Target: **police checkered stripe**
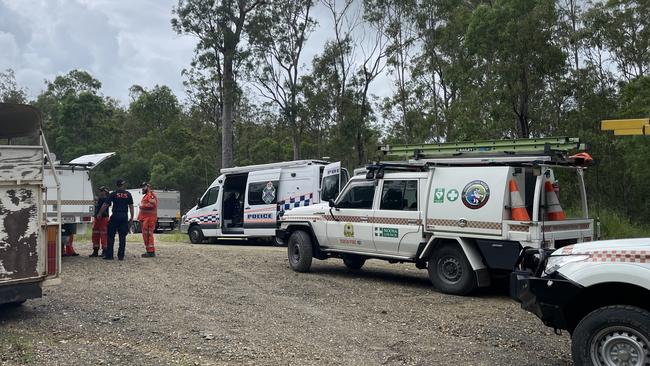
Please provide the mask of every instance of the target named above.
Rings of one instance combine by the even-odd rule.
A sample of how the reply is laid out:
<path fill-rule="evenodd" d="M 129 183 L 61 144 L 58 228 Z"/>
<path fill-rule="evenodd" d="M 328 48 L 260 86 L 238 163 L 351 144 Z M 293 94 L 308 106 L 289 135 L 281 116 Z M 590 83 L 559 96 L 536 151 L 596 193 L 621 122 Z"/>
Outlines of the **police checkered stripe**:
<path fill-rule="evenodd" d="M 417 220 L 413 221 L 411 219 L 401 218 L 391 218 L 385 217 L 365 218 L 362 220 L 360 216 L 354 216 L 336 215 L 333 217 L 328 214 L 322 216 L 323 220 L 330 221 L 352 222 L 353 223 L 358 222 L 387 225 L 411 225 L 415 226 L 423 224 L 421 220 Z M 296 220 L 306 220 L 321 219 L 321 217 L 315 216 L 304 216 L 297 217 L 295 216 L 283 217 L 283 221 Z"/>
<path fill-rule="evenodd" d="M 495 230 L 502 230 L 502 224 L 498 222 L 469 221 L 468 220 L 464 228 L 482 229 Z M 440 226 L 459 227 L 458 220 L 446 219 L 427 219 L 426 223 L 428 227 L 433 226 Z"/>
<path fill-rule="evenodd" d="M 289 217 L 281 217 L 280 220 L 283 221 L 292 221 L 311 220 L 320 220 L 324 218 L 321 216 L 293 216 L 293 215 Z"/>
<path fill-rule="evenodd" d="M 286 211 L 296 207 L 305 207 L 310 205 L 313 201 L 313 193 L 308 193 L 303 195 L 292 197 L 278 202 L 278 211 Z"/>
<path fill-rule="evenodd" d="M 215 223 L 219 223 L 219 215 L 215 214 L 207 214 L 209 215 L 198 216 L 185 219 L 187 223 L 197 223 L 202 224 Z"/>

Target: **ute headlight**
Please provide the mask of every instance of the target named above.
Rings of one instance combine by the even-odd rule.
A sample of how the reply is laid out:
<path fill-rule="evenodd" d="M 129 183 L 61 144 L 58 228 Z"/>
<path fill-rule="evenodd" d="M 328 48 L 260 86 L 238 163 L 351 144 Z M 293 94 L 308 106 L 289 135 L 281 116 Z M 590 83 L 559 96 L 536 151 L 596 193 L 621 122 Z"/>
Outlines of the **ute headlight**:
<path fill-rule="evenodd" d="M 588 255 L 579 254 L 581 255 L 562 255 L 550 256 L 548 259 L 545 271 L 544 272 L 548 275 L 552 274 L 557 271 L 562 267 L 570 263 L 585 261 L 591 257 Z"/>

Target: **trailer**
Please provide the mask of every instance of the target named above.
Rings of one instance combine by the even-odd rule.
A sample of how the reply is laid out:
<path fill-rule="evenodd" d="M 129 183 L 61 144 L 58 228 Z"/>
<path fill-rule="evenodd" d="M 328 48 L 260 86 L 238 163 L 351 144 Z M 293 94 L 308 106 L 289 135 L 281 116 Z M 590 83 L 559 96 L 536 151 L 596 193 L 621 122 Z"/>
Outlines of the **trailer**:
<path fill-rule="evenodd" d="M 57 283 L 61 267 L 60 236 L 61 227 L 60 196 L 60 186 L 55 175 L 52 197 L 45 188 L 44 174 L 55 170 L 49 149 L 42 130 L 42 118 L 40 112 L 32 106 L 6 103 L 0 103 L 0 303 L 21 304 L 28 299 L 42 297 L 42 286 Z M 49 210 L 45 202 L 50 198 L 57 204 Z"/>
<path fill-rule="evenodd" d="M 154 190 L 158 200 L 157 217 L 157 222 L 155 230 L 173 230 L 178 227 L 180 218 L 180 192 L 172 190 Z M 143 196 L 141 189 L 129 189 L 134 201 L 134 217 L 138 218 L 139 208 L 139 204 Z M 135 219 L 130 230 L 134 233 L 141 233 L 140 223 Z"/>

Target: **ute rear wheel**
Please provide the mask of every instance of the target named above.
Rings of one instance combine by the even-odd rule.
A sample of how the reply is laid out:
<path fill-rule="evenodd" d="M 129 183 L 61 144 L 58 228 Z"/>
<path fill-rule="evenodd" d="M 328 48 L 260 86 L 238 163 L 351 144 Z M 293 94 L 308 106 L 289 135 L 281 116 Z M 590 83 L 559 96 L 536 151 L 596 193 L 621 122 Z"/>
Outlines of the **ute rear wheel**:
<path fill-rule="evenodd" d="M 362 268 L 365 263 L 366 259 L 366 258 L 356 255 L 346 255 L 343 257 L 343 261 L 345 265 L 348 269 L 354 270 L 358 270 Z"/>
<path fill-rule="evenodd" d="M 299 230 L 292 233 L 289 239 L 287 249 L 288 247 L 288 257 L 290 266 L 294 271 L 301 272 L 308 272 L 311 266 L 313 255 L 313 250 L 311 238 L 309 234 L 301 230 Z"/>
<path fill-rule="evenodd" d="M 650 312 L 636 307 L 619 305 L 600 308 L 590 313 L 582 319 L 575 329 L 572 335 L 572 351 L 574 364 L 580 366 L 592 365 L 601 366 L 618 365 L 645 366 L 650 364 Z"/>
<path fill-rule="evenodd" d="M 475 274 L 461 247 L 455 243 L 446 243 L 436 248 L 430 258 L 428 264 L 428 272 L 430 280 L 435 287 L 442 292 L 457 295 L 467 295 L 476 289 L 477 285 Z"/>
<path fill-rule="evenodd" d="M 205 239 L 203 235 L 202 231 L 198 225 L 193 225 L 195 226 L 190 227 L 188 233 L 189 239 L 192 244 L 198 244 L 203 243 Z"/>

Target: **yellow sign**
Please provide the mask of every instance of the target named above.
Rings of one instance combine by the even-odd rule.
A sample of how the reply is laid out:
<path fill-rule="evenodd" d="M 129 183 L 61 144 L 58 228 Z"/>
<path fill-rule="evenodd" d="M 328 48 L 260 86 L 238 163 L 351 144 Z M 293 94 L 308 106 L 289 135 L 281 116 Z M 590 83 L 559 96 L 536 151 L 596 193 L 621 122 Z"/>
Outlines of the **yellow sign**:
<path fill-rule="evenodd" d="M 650 135 L 650 121 L 649 117 L 644 119 L 631 119 L 609 120 L 603 120 L 601 123 L 601 130 L 606 131 L 613 131 L 615 136 L 636 135 Z"/>

